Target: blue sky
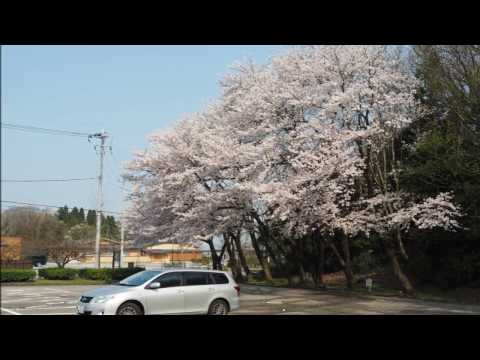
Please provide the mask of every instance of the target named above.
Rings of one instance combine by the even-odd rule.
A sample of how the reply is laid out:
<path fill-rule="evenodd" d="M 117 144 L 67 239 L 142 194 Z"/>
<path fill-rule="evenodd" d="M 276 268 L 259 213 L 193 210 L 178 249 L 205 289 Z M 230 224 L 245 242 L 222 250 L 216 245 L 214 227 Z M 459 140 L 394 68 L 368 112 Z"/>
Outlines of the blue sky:
<path fill-rule="evenodd" d="M 112 144 L 113 154 L 107 153 L 105 168 L 104 210 L 120 211 L 124 205 L 124 196 L 119 183 L 122 162 L 131 159 L 131 150 L 147 148 L 146 136 L 154 130 L 164 128 L 185 114 L 197 111 L 219 94 L 218 81 L 232 63 L 248 56 L 258 63 L 264 63 L 269 57 L 285 50 L 286 46 L 256 46 L 2 46 L 1 109 L 2 122 L 14 124 L 92 133 L 104 129 L 112 135 L 107 144 Z M 84 138 L 30 133 L 2 128 L 2 179 L 50 179 L 95 177 L 97 173 L 97 157 L 92 145 Z M 2 200 L 95 208 L 96 185 L 94 181 L 59 183 L 2 183 Z"/>

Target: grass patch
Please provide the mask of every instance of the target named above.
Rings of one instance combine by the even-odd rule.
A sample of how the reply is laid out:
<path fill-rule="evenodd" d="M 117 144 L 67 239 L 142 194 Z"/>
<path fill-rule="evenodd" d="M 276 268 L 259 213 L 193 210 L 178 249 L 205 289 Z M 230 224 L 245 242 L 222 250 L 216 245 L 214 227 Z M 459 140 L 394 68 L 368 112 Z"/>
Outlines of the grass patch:
<path fill-rule="evenodd" d="M 480 288 L 459 288 L 445 291 L 434 288 L 420 288 L 417 293 L 417 298 L 426 301 L 435 301 L 448 302 L 462 304 L 480 304 Z"/>
<path fill-rule="evenodd" d="M 258 279 L 252 278 L 247 281 L 247 284 L 256 285 L 266 286 L 279 287 L 287 287 L 288 285 L 288 279 L 284 278 L 275 278 L 271 281 L 268 281 L 264 279 Z"/>
<path fill-rule="evenodd" d="M 286 278 L 276 278 L 272 281 L 268 281 L 259 279 L 249 279 L 246 284 L 265 286 L 293 288 L 316 289 L 328 293 L 349 296 L 373 296 L 390 297 L 413 298 L 405 294 L 394 284 L 389 276 L 384 274 L 375 272 L 361 276 L 355 276 L 354 288 L 350 290 L 346 288 L 346 282 L 343 273 L 326 274 L 323 279 L 327 289 L 319 289 L 310 283 L 290 285 Z M 429 287 L 418 287 L 414 299 L 437 302 L 461 304 L 466 305 L 476 305 L 480 304 L 480 288 L 458 288 L 445 291 L 437 288 Z M 365 278 L 373 277 L 373 289 L 369 292 L 365 286 Z"/>

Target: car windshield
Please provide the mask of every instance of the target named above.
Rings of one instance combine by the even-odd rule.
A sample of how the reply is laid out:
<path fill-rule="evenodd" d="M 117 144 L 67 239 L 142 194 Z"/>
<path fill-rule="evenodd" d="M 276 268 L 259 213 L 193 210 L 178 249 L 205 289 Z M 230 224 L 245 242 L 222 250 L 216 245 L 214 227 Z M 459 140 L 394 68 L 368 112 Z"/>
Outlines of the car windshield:
<path fill-rule="evenodd" d="M 160 274 L 161 274 L 161 271 L 141 271 L 124 279 L 118 283 L 118 285 L 127 286 L 137 286 L 141 285 L 147 281 Z"/>

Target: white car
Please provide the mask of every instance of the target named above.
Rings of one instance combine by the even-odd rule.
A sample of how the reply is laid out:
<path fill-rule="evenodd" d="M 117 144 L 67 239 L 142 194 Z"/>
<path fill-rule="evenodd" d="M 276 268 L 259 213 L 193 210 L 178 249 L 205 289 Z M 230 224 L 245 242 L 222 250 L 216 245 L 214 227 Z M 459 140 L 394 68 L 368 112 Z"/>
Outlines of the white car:
<path fill-rule="evenodd" d="M 239 308 L 240 288 L 228 272 L 208 270 L 169 269 L 141 271 L 119 282 L 118 284 L 88 291 L 81 296 L 77 304 L 77 313 L 81 315 L 146 315 L 169 314 L 202 314 L 225 315 L 229 312 Z"/>

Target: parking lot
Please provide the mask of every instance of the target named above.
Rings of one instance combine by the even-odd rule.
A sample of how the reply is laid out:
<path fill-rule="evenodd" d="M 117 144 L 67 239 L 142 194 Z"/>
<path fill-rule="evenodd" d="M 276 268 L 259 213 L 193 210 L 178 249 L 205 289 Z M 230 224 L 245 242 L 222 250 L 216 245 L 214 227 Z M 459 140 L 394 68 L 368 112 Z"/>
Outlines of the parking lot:
<path fill-rule="evenodd" d="M 363 296 L 345 296 L 328 294 L 320 291 L 297 289 L 274 288 L 245 285 L 241 287 L 241 306 L 239 310 L 232 312 L 232 315 L 327 315 L 410 314 L 444 314 L 459 315 L 480 314 L 480 306 L 459 305 L 434 302 L 394 298 Z M 1 286 L 1 315 L 75 315 L 75 304 L 81 293 L 100 286 Z"/>

